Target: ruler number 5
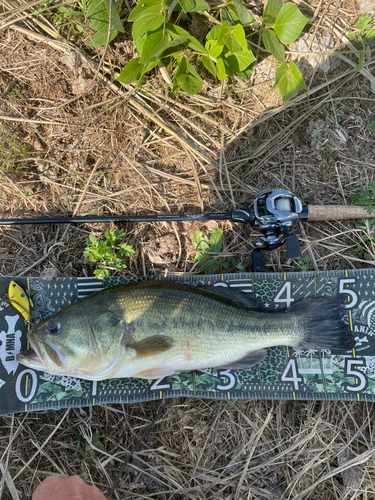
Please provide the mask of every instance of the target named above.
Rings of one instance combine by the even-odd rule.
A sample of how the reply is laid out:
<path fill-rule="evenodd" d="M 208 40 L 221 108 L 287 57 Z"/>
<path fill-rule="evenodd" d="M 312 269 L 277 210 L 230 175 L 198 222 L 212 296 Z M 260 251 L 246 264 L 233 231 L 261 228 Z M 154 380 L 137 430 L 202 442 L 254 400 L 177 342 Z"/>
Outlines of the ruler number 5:
<path fill-rule="evenodd" d="M 355 278 L 343 278 L 339 279 L 339 294 L 345 294 L 350 296 L 351 297 L 351 301 L 345 305 L 345 308 L 352 308 L 357 304 L 358 300 L 358 296 L 356 292 L 352 290 L 347 287 L 351 284 L 355 284 L 356 281 Z"/>
<path fill-rule="evenodd" d="M 346 383 L 343 384 L 344 390 L 351 392 L 359 392 L 364 390 L 367 388 L 368 384 L 367 376 L 363 372 L 358 370 L 358 367 L 366 367 L 366 360 L 363 358 L 345 358 L 344 373 L 344 377 L 355 377 L 355 385 L 353 385 Z"/>

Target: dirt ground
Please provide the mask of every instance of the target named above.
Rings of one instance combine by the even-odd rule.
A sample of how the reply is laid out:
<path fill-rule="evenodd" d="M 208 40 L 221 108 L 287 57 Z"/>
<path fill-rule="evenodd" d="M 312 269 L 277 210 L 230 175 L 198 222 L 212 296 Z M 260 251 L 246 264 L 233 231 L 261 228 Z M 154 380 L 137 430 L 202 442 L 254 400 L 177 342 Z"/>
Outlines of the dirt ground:
<path fill-rule="evenodd" d="M 250 207 L 260 189 L 281 187 L 293 190 L 307 204 L 350 204 L 350 195 L 374 180 L 375 158 L 375 56 L 357 72 L 358 53 L 346 37 L 362 12 L 375 8 L 372 3 L 336 0 L 310 0 L 299 5 L 304 14 L 315 19 L 303 41 L 289 47 L 288 58 L 299 63 L 308 89 L 284 105 L 278 92 L 270 92 L 276 65 L 264 59 L 247 85 L 208 83 L 199 95 L 174 94 L 157 71 L 140 90 L 113 81 L 135 51 L 129 40 L 130 28 L 106 48 L 90 49 L 90 35 L 72 35 L 68 25 L 56 31 L 53 12 L 48 9 L 37 16 L 21 2 L 0 1 L 0 205 L 3 218 L 64 216 L 70 214 L 131 215 L 214 212 Z M 17 414 L 0 417 L 0 497 L 5 500 L 30 498 L 37 485 L 50 474 L 78 474 L 110 498 L 174 500 L 301 499 L 375 499 L 374 408 L 372 404 L 340 402 L 239 401 L 227 402 L 193 399 L 177 399 L 169 401 Z M 106 229 L 124 229 L 135 252 L 123 274 L 137 276 L 195 272 L 193 234 L 200 228 L 209 236 L 214 226 L 224 230 L 223 257 L 233 257 L 237 264 L 248 264 L 259 235 L 252 227 L 229 223 L 161 223 L 12 226 L 0 228 L 0 276 L 91 276 L 95 268 L 82 255 L 90 232 L 101 238 Z M 297 225 L 305 270 L 368 268 L 375 264 L 372 224 L 332 221 Z M 300 269 L 296 261 L 287 261 L 285 247 L 265 254 L 266 271 L 285 272 Z M 318 54 L 328 50 L 330 55 L 322 59 Z M 263 2 L 249 3 L 260 10 Z M 128 1 L 121 16 L 127 18 Z"/>

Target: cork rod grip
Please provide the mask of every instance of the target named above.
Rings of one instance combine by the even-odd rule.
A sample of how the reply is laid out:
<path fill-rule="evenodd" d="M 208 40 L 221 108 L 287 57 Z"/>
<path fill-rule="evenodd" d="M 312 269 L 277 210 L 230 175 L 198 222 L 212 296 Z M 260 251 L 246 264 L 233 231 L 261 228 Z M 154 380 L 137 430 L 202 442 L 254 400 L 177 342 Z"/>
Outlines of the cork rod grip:
<path fill-rule="evenodd" d="M 375 218 L 375 212 L 369 215 L 365 208 L 361 206 L 347 205 L 310 205 L 308 218 L 309 221 L 332 220 L 360 219 L 367 218 L 365 219 Z"/>

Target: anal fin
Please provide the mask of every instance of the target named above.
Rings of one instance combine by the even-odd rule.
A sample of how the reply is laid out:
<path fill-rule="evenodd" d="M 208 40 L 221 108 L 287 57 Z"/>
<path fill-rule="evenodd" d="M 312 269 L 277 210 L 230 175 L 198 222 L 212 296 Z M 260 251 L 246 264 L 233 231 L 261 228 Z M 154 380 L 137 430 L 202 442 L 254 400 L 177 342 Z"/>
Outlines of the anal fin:
<path fill-rule="evenodd" d="M 248 352 L 244 357 L 237 360 L 226 365 L 220 366 L 215 368 L 224 369 L 231 369 L 236 370 L 245 369 L 258 364 L 262 362 L 266 355 L 266 350 L 260 349 L 261 350 L 252 351 Z"/>

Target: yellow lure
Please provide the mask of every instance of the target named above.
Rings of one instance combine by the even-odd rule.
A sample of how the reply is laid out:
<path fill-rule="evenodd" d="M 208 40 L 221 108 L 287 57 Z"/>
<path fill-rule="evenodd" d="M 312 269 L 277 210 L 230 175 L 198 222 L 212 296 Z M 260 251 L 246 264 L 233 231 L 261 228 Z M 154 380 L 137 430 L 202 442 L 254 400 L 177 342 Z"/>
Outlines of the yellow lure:
<path fill-rule="evenodd" d="M 34 306 L 31 300 L 26 293 L 18 284 L 13 281 L 9 282 L 8 294 L 9 300 L 12 305 L 21 313 L 27 323 L 31 323 L 30 308 Z"/>

